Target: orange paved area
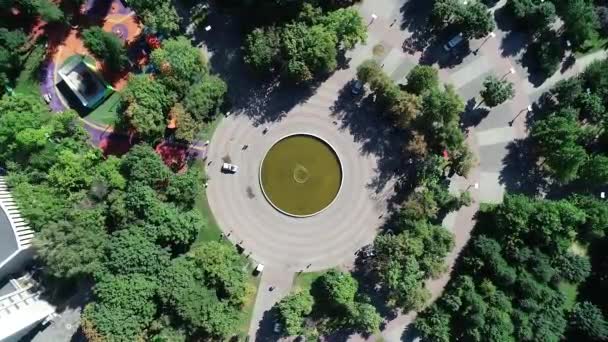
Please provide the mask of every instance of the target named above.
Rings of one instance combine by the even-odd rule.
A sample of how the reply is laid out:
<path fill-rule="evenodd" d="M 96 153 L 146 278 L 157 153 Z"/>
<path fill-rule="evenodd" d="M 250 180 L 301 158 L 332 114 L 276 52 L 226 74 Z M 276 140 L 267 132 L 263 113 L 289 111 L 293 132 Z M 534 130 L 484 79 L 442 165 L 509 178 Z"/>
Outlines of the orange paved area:
<path fill-rule="evenodd" d="M 106 15 L 101 22 L 94 22 L 92 17 L 83 17 L 84 24 L 79 27 L 71 29 L 64 40 L 55 48 L 55 53 L 51 56 L 56 68 L 60 68 L 65 60 L 69 57 L 75 54 L 81 54 L 93 56 L 88 51 L 84 45 L 80 35 L 82 30 L 88 27 L 97 25 L 102 26 L 105 31 L 110 32 L 114 31 L 120 33 L 126 41 L 127 46 L 133 43 L 141 34 L 142 28 L 133 12 L 121 15 L 118 10 L 114 0 Z M 121 90 L 126 84 L 129 71 L 128 68 L 121 73 L 110 72 L 104 69 L 101 62 L 97 60 L 97 68 L 102 71 L 104 79 L 109 83 L 117 90 Z"/>

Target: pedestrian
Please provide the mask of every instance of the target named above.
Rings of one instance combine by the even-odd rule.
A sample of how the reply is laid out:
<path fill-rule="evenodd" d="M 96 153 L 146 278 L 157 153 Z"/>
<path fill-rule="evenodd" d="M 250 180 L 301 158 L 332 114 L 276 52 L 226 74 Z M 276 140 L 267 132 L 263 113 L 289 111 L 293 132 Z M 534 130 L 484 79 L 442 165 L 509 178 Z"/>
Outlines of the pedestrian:
<path fill-rule="evenodd" d="M 207 164 L 207 166 L 211 165 L 212 163 L 211 159 Z"/>
<path fill-rule="evenodd" d="M 248 146 L 246 143 L 244 146 L 243 144 L 242 150 L 245 150 L 249 147 Z"/>
<path fill-rule="evenodd" d="M 306 269 L 310 268 L 312 264 L 311 263 L 307 265 L 306 268 Z"/>
<path fill-rule="evenodd" d="M 265 134 L 267 133 L 269 129 L 268 130 L 268 126 L 267 126 L 263 129 L 262 133 Z"/>
<path fill-rule="evenodd" d="M 270 293 L 271 292 L 273 291 L 275 287 L 274 286 L 270 286 L 269 289 Z"/>
<path fill-rule="evenodd" d="M 390 27 L 394 26 L 395 22 L 396 24 L 397 19 L 394 19 L 390 26 Z"/>

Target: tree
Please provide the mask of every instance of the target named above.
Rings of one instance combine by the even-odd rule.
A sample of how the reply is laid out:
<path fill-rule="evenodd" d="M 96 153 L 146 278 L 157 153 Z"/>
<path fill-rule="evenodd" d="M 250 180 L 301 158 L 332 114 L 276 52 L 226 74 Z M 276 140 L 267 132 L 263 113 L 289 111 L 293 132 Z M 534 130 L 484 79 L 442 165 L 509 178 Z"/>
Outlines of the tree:
<path fill-rule="evenodd" d="M 608 204 L 604 201 L 591 196 L 575 195 L 571 201 L 580 209 L 585 213 L 585 223 L 579 227 L 579 231 L 583 238 L 590 241 L 605 236 L 606 232 L 608 232 Z"/>
<path fill-rule="evenodd" d="M 115 275 L 122 274 L 127 275 L 136 273 L 151 276 L 157 275 L 169 266 L 170 254 L 166 251 L 147 238 L 144 232 L 136 228 L 129 228 L 114 233 L 107 247 L 107 260 L 103 263 L 110 273 Z"/>
<path fill-rule="evenodd" d="M 141 16 L 146 27 L 155 32 L 166 35 L 170 35 L 179 31 L 180 27 L 181 19 L 175 8 L 170 1 L 160 1 L 151 9 L 145 9 L 141 12 Z"/>
<path fill-rule="evenodd" d="M 357 10 L 353 8 L 343 8 L 329 12 L 328 14 L 320 18 L 320 22 L 330 31 L 334 32 L 337 38 L 337 42 L 345 49 L 352 49 L 358 42 L 365 42 L 367 35 L 367 31 L 362 18 Z"/>
<path fill-rule="evenodd" d="M 544 29 L 550 26 L 550 24 L 554 22 L 556 18 L 556 11 L 555 6 L 552 2 L 546 1 L 548 2 L 533 0 L 510 0 L 508 3 L 508 7 L 516 18 L 525 26 L 534 30 L 539 30 Z"/>
<path fill-rule="evenodd" d="M 409 128 L 411 124 L 416 118 L 420 112 L 421 106 L 421 99 L 416 95 L 404 92 L 400 92 L 397 98 L 395 103 L 389 108 L 390 113 L 394 122 L 397 127 L 404 129 Z"/>
<path fill-rule="evenodd" d="M 450 315 L 444 312 L 436 305 L 432 305 L 420 314 L 414 323 L 416 328 L 422 335 L 426 339 L 439 342 L 448 342 L 451 340 L 450 327 Z"/>
<path fill-rule="evenodd" d="M 335 33 L 328 30 L 323 25 L 317 25 L 309 27 L 302 23 L 292 23 L 286 25 L 282 33 L 282 42 L 281 47 L 285 54 L 286 66 L 285 68 L 287 76 L 295 82 L 303 82 L 310 81 L 316 75 L 332 72 L 337 66 L 336 58 L 337 56 L 337 47 L 338 40 Z"/>
<path fill-rule="evenodd" d="M 490 107 L 494 107 L 501 104 L 509 99 L 513 98 L 515 94 L 513 83 L 506 80 L 501 80 L 494 76 L 489 76 L 483 81 L 484 89 L 480 92 L 484 102 Z"/>
<path fill-rule="evenodd" d="M 48 23 L 60 22 L 64 20 L 65 16 L 63 12 L 58 5 L 49 0 L 37 0 L 33 1 L 30 1 L 27 7 L 31 7 L 33 11 L 40 15 L 41 19 Z"/>
<path fill-rule="evenodd" d="M 22 52 L 22 48 L 26 42 L 27 37 L 22 30 L 16 30 L 10 31 L 5 28 L 0 28 L 0 88 L 3 88 L 11 85 L 20 70 L 20 59 Z M 0 95 L 4 92 L 4 89 L 0 89 Z"/>
<path fill-rule="evenodd" d="M 571 253 L 567 253 L 559 256 L 554 260 L 554 264 L 558 271 L 561 278 L 573 283 L 581 283 L 590 275 L 591 271 L 591 265 L 589 260 L 587 257 L 576 255 Z"/>
<path fill-rule="evenodd" d="M 102 264 L 104 251 L 109 238 L 104 228 L 104 218 L 101 208 L 89 209 L 74 208 L 58 221 L 51 221 L 46 223 L 45 227 L 36 238 L 34 243 L 40 256 L 46 265 L 46 270 L 55 277 L 62 278 L 80 277 L 94 274 Z"/>
<path fill-rule="evenodd" d="M 568 182 L 576 178 L 579 169 L 583 164 L 587 157 L 587 153 L 578 143 L 582 133 L 580 128 L 576 119 L 577 113 L 571 109 L 565 109 L 550 115 L 546 119 L 538 121 L 534 124 L 531 130 L 531 136 L 537 143 L 546 159 L 546 163 L 559 181 L 564 182 Z"/>
<path fill-rule="evenodd" d="M 221 339 L 230 335 L 238 324 L 240 309 L 221 299 L 215 289 L 207 286 L 203 273 L 197 265 L 196 260 L 186 255 L 173 260 L 171 266 L 163 278 L 168 280 L 163 284 L 163 288 L 159 291 L 163 302 L 174 310 L 179 318 L 183 320 L 185 326 L 190 334 L 202 333 L 217 339 Z"/>
<path fill-rule="evenodd" d="M 335 308 L 339 310 L 347 310 L 352 307 L 356 293 L 358 289 L 358 283 L 350 274 L 339 271 L 335 269 L 331 269 L 322 275 L 318 280 L 319 291 L 320 299 L 326 301 Z"/>
<path fill-rule="evenodd" d="M 576 303 L 571 312 L 569 323 L 572 330 L 581 335 L 581 337 L 591 340 L 601 341 L 608 338 L 608 322 L 605 320 L 601 310 L 592 303 L 586 301 L 582 302 Z"/>
<path fill-rule="evenodd" d="M 116 341 L 132 341 L 141 336 L 144 328 L 148 326 L 159 309 L 153 299 L 156 294 L 158 285 L 146 277 L 138 274 L 130 275 L 117 275 L 103 274 L 98 280 L 94 290 L 95 302 L 86 306 L 83 315 L 83 319 L 91 323 L 94 332 L 101 334 L 104 338 Z"/>
<path fill-rule="evenodd" d="M 169 112 L 169 117 L 174 120 L 176 125 L 175 134 L 175 138 L 181 141 L 187 142 L 191 142 L 195 140 L 199 131 L 200 131 L 202 127 L 202 123 L 196 121 L 189 112 L 186 111 L 184 107 L 181 103 L 176 103 Z"/>
<path fill-rule="evenodd" d="M 296 336 L 304 334 L 304 320 L 312 311 L 314 301 L 312 296 L 307 292 L 297 292 L 284 297 L 277 305 L 280 318 L 287 336 Z"/>
<path fill-rule="evenodd" d="M 117 71 L 125 67 L 128 62 L 127 52 L 122 40 L 112 32 L 106 32 L 100 26 L 95 26 L 90 28 L 85 29 L 82 33 L 83 40 L 86 47 L 95 56 L 103 60 L 106 65 L 112 70 Z"/>
<path fill-rule="evenodd" d="M 456 0 L 440 0 L 435 2 L 433 10 L 433 18 L 436 25 L 443 27 L 452 24 L 456 25 L 465 37 L 470 38 L 482 38 L 487 35 L 494 29 L 495 25 L 491 14 L 486 5 L 481 2 L 476 1 L 467 3 Z"/>
<path fill-rule="evenodd" d="M 184 99 L 184 109 L 198 122 L 211 120 L 217 115 L 222 104 L 227 91 L 227 87 L 224 81 L 218 77 L 211 75 L 206 75 L 201 81 L 191 86 Z"/>
<path fill-rule="evenodd" d="M 496 27 L 492 16 L 487 6 L 481 2 L 473 1 L 467 5 L 463 5 L 460 9 L 458 14 L 459 18 L 456 20 L 456 24 L 462 29 L 462 34 L 466 37 L 479 39 L 485 37 Z"/>
<path fill-rule="evenodd" d="M 128 126 L 133 128 L 141 137 L 147 140 L 156 140 L 161 138 L 166 127 L 166 112 L 171 106 L 171 98 L 169 93 L 163 84 L 148 75 L 142 74 L 143 75 L 131 76 L 125 88 L 122 93 L 122 105 L 125 110 L 122 120 L 124 120 Z"/>
<path fill-rule="evenodd" d="M 597 34 L 597 30 L 599 26 L 598 18 L 592 3 L 584 0 L 572 0 L 564 2 L 564 7 L 562 16 L 565 26 L 566 33 L 570 38 L 573 44 L 580 47 L 585 41 L 593 39 Z"/>
<path fill-rule="evenodd" d="M 213 241 L 202 245 L 193 251 L 196 264 L 201 270 L 204 278 L 210 287 L 217 289 L 219 297 L 226 298 L 232 303 L 241 304 L 246 292 L 246 279 L 244 271 L 244 263 L 242 258 L 237 254 L 232 246 Z"/>
<path fill-rule="evenodd" d="M 167 198 L 177 206 L 181 208 L 188 209 L 193 207 L 197 198 L 200 194 L 202 190 L 202 183 L 205 179 L 201 172 L 195 168 L 190 168 L 186 173 L 172 176 L 166 191 Z"/>
<path fill-rule="evenodd" d="M 122 158 L 121 165 L 121 170 L 130 183 L 138 183 L 140 182 L 158 190 L 163 189 L 167 186 L 171 177 L 170 171 L 156 152 L 149 145 L 143 144 L 139 144 L 132 147 L 128 153 Z"/>
<path fill-rule="evenodd" d="M 190 85 L 202 79 L 208 72 L 207 60 L 201 51 L 197 48 L 192 46 L 190 42 L 187 38 L 181 36 L 176 38 L 164 41 L 162 47 L 153 51 L 151 55 L 151 62 L 160 72 L 159 80 L 169 89 L 178 94 L 180 98 L 189 89 Z"/>
<path fill-rule="evenodd" d="M 273 27 L 269 27 L 267 28 L 257 28 L 248 34 L 244 47 L 245 53 L 245 62 L 258 73 L 263 74 L 272 73 L 276 67 L 274 66 L 280 62 L 280 42 L 281 38 L 279 32 Z"/>
<path fill-rule="evenodd" d="M 376 309 L 373 305 L 366 303 L 357 303 L 354 309 L 353 326 L 359 331 L 366 334 L 371 334 L 379 331 L 382 321 L 382 317 L 378 313 Z"/>
<path fill-rule="evenodd" d="M 563 57 L 564 52 L 559 42 L 559 36 L 554 30 L 547 30 L 542 32 L 536 43 L 531 50 L 538 64 L 540 71 L 547 76 L 553 75 L 558 69 Z"/>
<path fill-rule="evenodd" d="M 407 89 L 412 93 L 419 95 L 425 91 L 439 86 L 439 79 L 437 70 L 431 66 L 421 65 L 416 65 L 409 73 L 407 76 Z"/>
<path fill-rule="evenodd" d="M 595 154 L 589 157 L 581 166 L 580 173 L 580 178 L 585 182 L 592 185 L 597 185 L 604 184 L 608 183 L 608 157 L 603 155 Z"/>

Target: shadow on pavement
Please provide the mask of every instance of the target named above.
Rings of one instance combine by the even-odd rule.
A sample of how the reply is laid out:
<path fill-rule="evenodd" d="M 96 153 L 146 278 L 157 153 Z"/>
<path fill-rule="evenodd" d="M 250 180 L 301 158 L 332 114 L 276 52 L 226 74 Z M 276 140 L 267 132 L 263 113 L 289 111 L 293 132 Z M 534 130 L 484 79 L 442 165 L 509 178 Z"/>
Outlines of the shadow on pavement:
<path fill-rule="evenodd" d="M 340 120 L 340 130 L 347 130 L 353 135 L 355 142 L 362 144 L 360 152 L 365 155 L 373 154 L 377 159 L 377 166 L 376 175 L 370 182 L 368 186 L 377 193 L 381 192 L 390 180 L 401 172 L 403 159 L 402 147 L 406 134 L 392 126 L 377 110 L 372 96 L 360 97 L 351 93 L 351 88 L 354 81 L 350 81 L 340 90 L 338 98 L 331 108 L 333 117 Z M 333 122 L 338 125 L 338 120 Z"/>
<path fill-rule="evenodd" d="M 530 37 L 528 33 L 520 29 L 515 21 L 506 5 L 496 10 L 494 14 L 494 18 L 498 29 L 506 33 L 501 42 L 500 47 L 501 48 L 503 57 L 511 57 L 516 56 L 525 50 L 530 42 Z"/>
<path fill-rule="evenodd" d="M 538 157 L 533 149 L 533 145 L 530 139 L 516 139 L 507 145 L 507 154 L 502 161 L 504 166 L 500 173 L 499 179 L 500 183 L 505 185 L 507 192 L 531 195 L 537 195 L 546 192 L 548 186 L 547 181 L 543 173 L 537 165 Z"/>
<path fill-rule="evenodd" d="M 279 121 L 296 105 L 304 102 L 314 93 L 314 89 L 321 83 L 321 79 L 311 85 L 301 86 L 290 85 L 276 77 L 272 79 L 261 80 L 252 72 L 244 62 L 242 49 L 244 34 L 243 30 L 236 17 L 216 11 L 212 11 L 207 20 L 212 29 L 208 32 L 197 30 L 194 34 L 194 42 L 199 45 L 205 44 L 211 55 L 210 62 L 213 72 L 218 74 L 228 85 L 228 97 L 231 103 L 231 111 L 240 115 L 245 115 L 251 118 L 256 125 Z"/>
<path fill-rule="evenodd" d="M 275 306 L 273 308 L 265 312 L 262 319 L 259 324 L 259 327 L 255 339 L 256 342 L 273 342 L 277 341 L 281 338 L 280 334 L 274 332 L 274 327 L 277 320 L 278 314 L 278 310 Z"/>
<path fill-rule="evenodd" d="M 465 129 L 479 125 L 483 119 L 489 115 L 490 111 L 488 108 L 482 107 L 479 106 L 475 98 L 472 98 L 467 101 L 465 108 L 465 111 L 461 114 L 461 118 L 460 122 L 463 129 Z"/>

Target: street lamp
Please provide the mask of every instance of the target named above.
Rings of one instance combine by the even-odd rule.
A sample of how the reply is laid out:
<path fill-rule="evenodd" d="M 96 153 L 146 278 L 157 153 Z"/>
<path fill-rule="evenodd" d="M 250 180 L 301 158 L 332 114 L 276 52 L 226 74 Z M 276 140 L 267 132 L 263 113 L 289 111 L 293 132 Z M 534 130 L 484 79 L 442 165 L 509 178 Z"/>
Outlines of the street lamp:
<path fill-rule="evenodd" d="M 511 126 L 513 125 L 515 120 L 521 115 L 521 113 L 525 111 L 529 113 L 533 111 L 533 109 L 532 105 L 528 105 L 526 108 L 526 109 L 520 111 L 512 120 L 508 122 L 509 126 Z"/>
<path fill-rule="evenodd" d="M 490 32 L 483 42 L 482 43 L 474 52 L 472 53 L 476 55 L 483 45 L 491 38 L 492 38 L 496 37 L 496 34 L 494 32 Z"/>

